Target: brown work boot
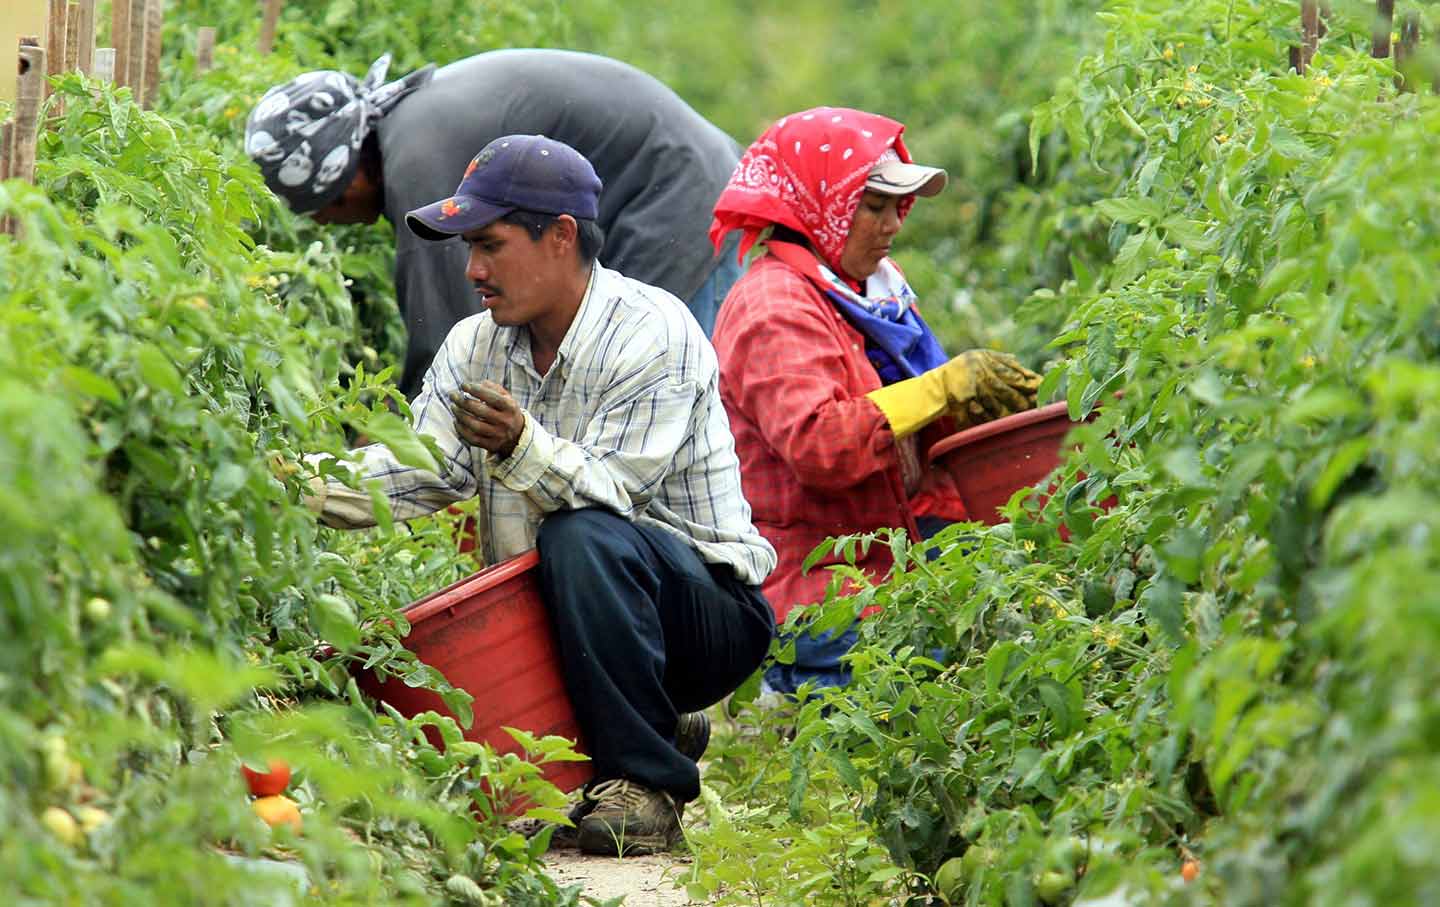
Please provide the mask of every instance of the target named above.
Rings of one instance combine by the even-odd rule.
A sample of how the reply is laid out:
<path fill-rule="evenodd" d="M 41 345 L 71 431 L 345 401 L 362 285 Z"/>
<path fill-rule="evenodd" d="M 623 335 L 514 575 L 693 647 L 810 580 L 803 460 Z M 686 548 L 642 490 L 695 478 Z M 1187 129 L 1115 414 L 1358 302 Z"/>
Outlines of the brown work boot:
<path fill-rule="evenodd" d="M 595 805 L 578 823 L 578 844 L 583 853 L 618 856 L 650 854 L 669 850 L 682 839 L 680 820 L 680 807 L 667 792 L 653 790 L 626 779 L 612 779 L 595 784 L 584 796 Z"/>
<path fill-rule="evenodd" d="M 703 712 L 691 712 L 681 714 L 678 719 L 675 732 L 675 746 L 684 755 L 692 761 L 699 762 L 707 748 L 711 733 L 711 725 L 708 716 Z"/>

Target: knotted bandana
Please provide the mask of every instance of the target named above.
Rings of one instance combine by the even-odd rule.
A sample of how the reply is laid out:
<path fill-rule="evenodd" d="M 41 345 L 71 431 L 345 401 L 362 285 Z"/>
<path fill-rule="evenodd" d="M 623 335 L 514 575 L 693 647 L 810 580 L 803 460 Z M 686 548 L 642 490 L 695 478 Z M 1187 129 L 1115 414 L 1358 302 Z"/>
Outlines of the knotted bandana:
<path fill-rule="evenodd" d="M 388 84 L 384 81 L 392 58 L 386 53 L 372 65 L 362 81 L 340 71 L 310 71 L 268 91 L 250 114 L 246 125 L 245 150 L 260 168 L 268 186 L 300 214 L 322 209 L 338 198 L 353 179 L 359 163 L 359 150 L 377 121 L 387 114 L 401 99 L 430 80 L 436 67 L 430 64 Z"/>
<path fill-rule="evenodd" d="M 709 235 L 718 251 L 726 233 L 737 229 L 743 232 L 739 253 L 742 258 L 767 226 L 780 225 L 802 233 L 832 270 L 840 270 L 839 262 L 865 182 L 877 161 L 889 150 L 905 163 L 913 161 L 901 138 L 905 126 L 885 117 L 853 109 L 821 107 L 786 116 L 769 128 L 745 152 L 715 206 Z M 900 201 L 899 215 L 903 219 L 913 203 L 913 196 Z"/>

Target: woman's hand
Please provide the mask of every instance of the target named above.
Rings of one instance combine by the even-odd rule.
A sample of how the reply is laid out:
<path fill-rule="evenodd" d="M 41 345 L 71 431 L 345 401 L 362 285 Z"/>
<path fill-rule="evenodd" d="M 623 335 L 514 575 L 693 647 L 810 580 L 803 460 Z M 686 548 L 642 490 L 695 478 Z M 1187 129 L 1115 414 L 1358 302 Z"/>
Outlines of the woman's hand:
<path fill-rule="evenodd" d="M 450 399 L 451 409 L 455 418 L 457 435 L 468 444 L 481 448 L 502 459 L 508 458 L 513 452 L 523 432 L 525 420 L 523 411 L 505 388 L 489 380 L 476 384 L 467 383 L 462 386 L 462 392 L 452 393 Z"/>
<path fill-rule="evenodd" d="M 1012 354 L 977 348 L 961 354 L 955 358 L 963 361 L 974 383 L 973 405 L 966 408 L 973 417 L 977 410 L 986 416 L 981 421 L 1002 417 L 1035 408 L 1037 402 L 1036 395 L 1042 380 L 1041 376 L 1023 366 Z"/>

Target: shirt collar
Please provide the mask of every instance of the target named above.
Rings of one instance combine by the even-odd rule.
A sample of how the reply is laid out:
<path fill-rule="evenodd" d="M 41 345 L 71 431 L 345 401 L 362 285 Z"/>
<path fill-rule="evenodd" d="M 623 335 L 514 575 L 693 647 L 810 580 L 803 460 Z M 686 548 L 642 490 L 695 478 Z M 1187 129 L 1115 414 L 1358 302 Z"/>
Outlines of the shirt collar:
<path fill-rule="evenodd" d="M 557 352 L 557 364 L 568 361 L 572 352 L 586 337 L 590 336 L 595 325 L 601 319 L 603 312 L 603 304 L 595 300 L 597 283 L 599 283 L 602 269 L 598 262 L 592 262 L 586 289 L 576 315 L 564 337 Z"/>

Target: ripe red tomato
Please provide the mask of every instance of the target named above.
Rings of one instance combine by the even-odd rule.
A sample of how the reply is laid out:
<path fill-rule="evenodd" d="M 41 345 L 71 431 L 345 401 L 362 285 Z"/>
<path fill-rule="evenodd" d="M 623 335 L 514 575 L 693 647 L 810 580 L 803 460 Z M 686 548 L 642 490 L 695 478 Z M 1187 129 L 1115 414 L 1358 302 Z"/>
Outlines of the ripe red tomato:
<path fill-rule="evenodd" d="M 285 791 L 291 779 L 291 770 L 286 762 L 277 758 L 268 760 L 268 771 L 260 772 L 253 770 L 242 763 L 241 769 L 252 795 L 258 797 L 266 797 L 278 795 Z"/>

